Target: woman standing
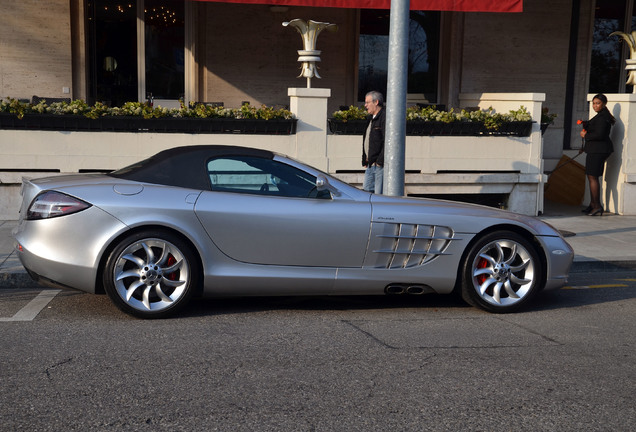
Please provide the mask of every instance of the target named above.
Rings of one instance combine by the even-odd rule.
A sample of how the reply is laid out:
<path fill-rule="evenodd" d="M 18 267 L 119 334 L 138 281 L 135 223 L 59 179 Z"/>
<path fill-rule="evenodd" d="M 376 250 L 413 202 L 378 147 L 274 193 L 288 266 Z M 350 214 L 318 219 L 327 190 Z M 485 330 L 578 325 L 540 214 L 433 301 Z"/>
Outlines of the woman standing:
<path fill-rule="evenodd" d="M 587 122 L 584 122 L 584 128 L 581 132 L 581 137 L 585 139 L 585 143 L 580 152 L 586 151 L 586 173 L 589 184 L 590 194 L 590 205 L 582 211 L 590 216 L 602 215 L 605 210 L 601 207 L 600 198 L 600 183 L 599 178 L 603 175 L 605 162 L 613 151 L 613 144 L 610 138 L 610 131 L 612 126 L 616 121 L 607 108 L 607 97 L 602 94 L 598 94 L 593 98 L 592 107 L 597 114 Z"/>

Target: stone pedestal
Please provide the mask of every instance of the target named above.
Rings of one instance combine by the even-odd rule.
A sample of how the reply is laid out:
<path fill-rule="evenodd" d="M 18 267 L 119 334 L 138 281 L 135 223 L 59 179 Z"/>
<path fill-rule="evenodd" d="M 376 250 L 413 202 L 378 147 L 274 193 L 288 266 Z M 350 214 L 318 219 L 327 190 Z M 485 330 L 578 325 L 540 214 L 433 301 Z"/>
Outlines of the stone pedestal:
<path fill-rule="evenodd" d="M 331 95 L 331 89 L 311 88 L 288 88 L 288 95 L 290 98 L 290 110 L 298 119 L 296 134 L 296 157 L 309 164 L 327 172 L 328 172 L 327 141 L 327 109 L 328 100 Z"/>

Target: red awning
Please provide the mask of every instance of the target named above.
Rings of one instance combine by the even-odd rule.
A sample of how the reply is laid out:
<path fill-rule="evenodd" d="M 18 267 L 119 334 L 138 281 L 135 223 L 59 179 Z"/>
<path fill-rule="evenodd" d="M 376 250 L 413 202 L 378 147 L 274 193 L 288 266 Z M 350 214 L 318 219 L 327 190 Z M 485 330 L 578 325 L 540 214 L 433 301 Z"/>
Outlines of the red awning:
<path fill-rule="evenodd" d="M 415 10 L 459 11 L 470 12 L 522 12 L 522 8 L 523 4 L 522 0 L 410 0 L 410 9 Z M 282 6 L 332 7 L 339 8 L 382 9 L 390 9 L 390 0 L 197 0 L 201 1 L 252 4 L 266 4 Z"/>

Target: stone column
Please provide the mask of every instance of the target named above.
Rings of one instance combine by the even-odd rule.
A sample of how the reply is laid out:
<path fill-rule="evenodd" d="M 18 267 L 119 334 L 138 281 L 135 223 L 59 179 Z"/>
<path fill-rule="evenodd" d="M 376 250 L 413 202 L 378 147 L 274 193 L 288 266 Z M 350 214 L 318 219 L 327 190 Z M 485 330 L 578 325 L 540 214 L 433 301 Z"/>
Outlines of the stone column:
<path fill-rule="evenodd" d="M 296 157 L 302 156 L 302 161 L 322 170 L 328 173 L 327 142 L 327 110 L 328 100 L 331 95 L 331 89 L 311 88 L 288 88 L 288 95 L 290 98 L 290 110 L 298 119 L 296 135 Z"/>
<path fill-rule="evenodd" d="M 604 176 L 602 183 L 601 199 L 606 211 L 623 215 L 636 215 L 636 94 L 606 94 L 608 101 L 607 107 L 617 121 L 612 128 L 611 135 L 614 151 L 606 163 Z M 589 93 L 588 99 L 590 103 L 590 118 L 595 115 L 591 103 L 594 95 Z"/>

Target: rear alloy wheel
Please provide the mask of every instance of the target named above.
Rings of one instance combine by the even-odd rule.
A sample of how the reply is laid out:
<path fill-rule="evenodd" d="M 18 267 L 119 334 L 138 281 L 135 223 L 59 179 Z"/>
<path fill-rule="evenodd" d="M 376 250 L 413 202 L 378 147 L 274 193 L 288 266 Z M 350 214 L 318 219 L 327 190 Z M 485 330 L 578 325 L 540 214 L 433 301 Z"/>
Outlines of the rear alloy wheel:
<path fill-rule="evenodd" d="M 151 232 L 147 231 L 134 234 L 121 241 L 109 255 L 104 272 L 104 287 L 111 300 L 124 312 L 142 318 L 162 318 L 173 314 L 187 304 L 195 289 L 198 278 L 197 262 L 188 245 L 177 236 L 167 232 Z"/>
<path fill-rule="evenodd" d="M 539 290 L 543 279 L 543 271 L 542 264 L 536 251 L 532 244 L 523 237 L 513 232 L 505 231 L 499 231 L 488 234 L 474 244 L 470 251 L 464 264 L 462 287 L 462 297 L 470 304 L 491 312 L 505 313 L 519 309 Z"/>

